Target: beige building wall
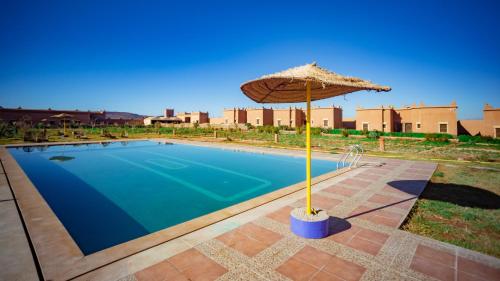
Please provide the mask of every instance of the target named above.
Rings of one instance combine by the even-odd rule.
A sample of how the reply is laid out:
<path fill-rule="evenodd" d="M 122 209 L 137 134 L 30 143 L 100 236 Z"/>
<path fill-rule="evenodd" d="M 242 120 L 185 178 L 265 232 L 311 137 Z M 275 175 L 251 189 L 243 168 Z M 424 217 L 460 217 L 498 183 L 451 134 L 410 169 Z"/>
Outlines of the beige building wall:
<path fill-rule="evenodd" d="M 190 123 L 195 124 L 195 123 L 202 124 L 209 123 L 209 117 L 208 112 L 192 112 L 190 115 Z"/>
<path fill-rule="evenodd" d="M 224 119 L 224 124 L 243 124 L 247 123 L 247 112 L 245 109 L 233 108 L 231 109 L 224 109 L 223 117 Z"/>
<path fill-rule="evenodd" d="M 278 126 L 288 126 L 293 128 L 297 126 L 302 126 L 304 122 L 304 114 L 302 110 L 297 108 L 288 108 L 286 109 L 273 109 L 273 125 L 277 127 Z"/>
<path fill-rule="evenodd" d="M 457 135 L 457 120 L 456 115 L 457 107 L 454 102 L 448 106 L 426 106 L 422 104 L 418 106 L 414 105 L 399 109 L 385 108 L 384 107 L 367 109 L 359 108 L 356 111 L 356 130 L 374 130 L 390 132 L 400 132 L 443 133 Z"/>
<path fill-rule="evenodd" d="M 401 124 L 401 131 L 406 132 L 429 133 L 446 133 L 454 135 L 457 135 L 457 117 L 456 119 L 457 107 L 454 101 L 450 106 L 426 106 L 422 105 L 418 106 L 413 106 L 396 110 L 396 122 Z"/>
<path fill-rule="evenodd" d="M 461 127 L 460 133 L 473 135 L 492 136 L 490 137 L 500 138 L 500 108 L 493 108 L 490 104 L 485 104 L 483 111 L 483 119 L 477 120 L 460 120 L 459 123 Z"/>
<path fill-rule="evenodd" d="M 269 125 L 272 126 L 273 124 L 273 109 L 263 108 L 252 108 L 246 110 L 247 114 L 247 123 L 249 123 L 254 126 L 265 126 Z"/>
<path fill-rule="evenodd" d="M 209 124 L 212 125 L 223 125 L 224 123 L 225 118 L 223 117 L 213 117 L 209 118 Z"/>
<path fill-rule="evenodd" d="M 375 130 L 379 131 L 390 132 L 394 131 L 394 109 L 381 107 L 382 108 L 374 108 L 368 109 L 358 108 L 356 111 L 355 124 L 356 130 Z"/>
<path fill-rule="evenodd" d="M 311 108 L 311 127 L 332 128 L 342 128 L 342 109 L 339 107 L 335 107 L 321 107 Z M 305 110 L 304 115 L 305 117 Z"/>

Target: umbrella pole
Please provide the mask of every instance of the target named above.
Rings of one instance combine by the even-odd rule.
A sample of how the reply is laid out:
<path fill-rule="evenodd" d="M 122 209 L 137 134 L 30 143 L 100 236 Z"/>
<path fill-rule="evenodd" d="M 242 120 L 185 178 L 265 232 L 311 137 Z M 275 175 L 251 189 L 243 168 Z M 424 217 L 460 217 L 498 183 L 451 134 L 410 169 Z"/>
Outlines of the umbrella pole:
<path fill-rule="evenodd" d="M 309 216 L 312 212 L 311 203 L 311 123 L 311 104 L 310 106 L 311 100 L 311 82 L 307 80 L 306 85 L 306 97 L 307 101 L 306 122 L 306 179 L 306 207 L 307 213 Z"/>

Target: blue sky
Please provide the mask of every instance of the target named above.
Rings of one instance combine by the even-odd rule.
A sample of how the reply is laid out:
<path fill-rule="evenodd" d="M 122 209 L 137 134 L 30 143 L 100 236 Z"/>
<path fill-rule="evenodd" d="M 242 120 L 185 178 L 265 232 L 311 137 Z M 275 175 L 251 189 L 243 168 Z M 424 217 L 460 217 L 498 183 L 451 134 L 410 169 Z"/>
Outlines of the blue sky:
<path fill-rule="evenodd" d="M 313 103 L 321 106 L 334 104 L 344 107 L 344 117 L 353 117 L 356 106 L 405 105 L 422 102 L 435 105 L 449 104 L 453 99 L 459 104 L 459 118 L 481 118 L 484 102 L 500 107 L 500 22 L 498 1 L 357 1 L 207 1 L 203 3 L 181 1 L 2 1 L 0 11 L 0 105 L 6 107 L 80 109 L 125 111 L 158 116 L 166 106 L 179 111 L 209 111 L 212 116 L 220 116 L 224 107 L 241 106 L 260 106 L 244 96 L 239 89 L 240 84 L 265 74 L 316 61 L 319 65 L 341 74 L 359 77 L 394 88 L 388 93 L 359 92 Z"/>

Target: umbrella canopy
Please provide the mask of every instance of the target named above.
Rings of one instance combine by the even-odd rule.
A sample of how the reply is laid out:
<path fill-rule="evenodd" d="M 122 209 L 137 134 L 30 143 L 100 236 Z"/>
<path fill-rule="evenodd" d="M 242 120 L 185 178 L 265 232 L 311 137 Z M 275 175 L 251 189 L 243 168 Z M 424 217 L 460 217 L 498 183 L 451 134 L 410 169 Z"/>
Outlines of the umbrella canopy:
<path fill-rule="evenodd" d="M 242 92 L 251 99 L 259 103 L 286 103 L 307 102 L 306 119 L 306 213 L 308 216 L 316 212 L 311 206 L 311 101 L 333 97 L 362 90 L 386 91 L 390 91 L 391 87 L 377 85 L 365 80 L 359 78 L 342 76 L 319 67 L 314 63 L 297 67 L 273 74 L 264 76 L 258 79 L 247 82 L 241 85 Z"/>
<path fill-rule="evenodd" d="M 306 82 L 309 81 L 311 86 L 311 101 L 318 100 L 346 94 L 362 90 L 385 91 L 390 91 L 391 87 L 377 85 L 365 80 L 359 78 L 343 76 L 317 66 L 315 62 L 314 63 L 288 69 L 284 71 L 264 76 L 258 79 L 247 82 L 241 85 L 241 89 L 246 96 L 258 103 L 287 103 L 306 102 Z"/>
<path fill-rule="evenodd" d="M 59 114 L 50 116 L 51 118 L 66 119 L 66 120 L 69 119 L 73 118 L 74 116 L 70 114 L 64 113 Z"/>

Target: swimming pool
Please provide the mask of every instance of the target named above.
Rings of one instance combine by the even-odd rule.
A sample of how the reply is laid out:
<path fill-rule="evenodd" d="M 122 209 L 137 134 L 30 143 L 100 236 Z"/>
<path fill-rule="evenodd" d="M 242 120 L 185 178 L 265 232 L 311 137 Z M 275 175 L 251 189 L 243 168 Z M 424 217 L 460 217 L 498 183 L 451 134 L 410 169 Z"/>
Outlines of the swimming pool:
<path fill-rule="evenodd" d="M 240 151 L 182 144 L 167 144 L 163 142 L 145 141 L 129 141 L 70 145 L 13 147 L 8 149 L 85 255 L 93 253 L 224 208 L 299 182 L 305 179 L 305 160 L 301 157 L 296 157 Z M 336 169 L 336 162 L 323 160 L 313 160 L 312 176 L 317 176 Z"/>

